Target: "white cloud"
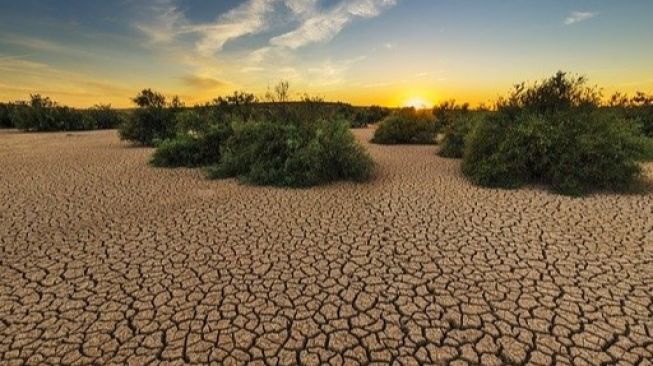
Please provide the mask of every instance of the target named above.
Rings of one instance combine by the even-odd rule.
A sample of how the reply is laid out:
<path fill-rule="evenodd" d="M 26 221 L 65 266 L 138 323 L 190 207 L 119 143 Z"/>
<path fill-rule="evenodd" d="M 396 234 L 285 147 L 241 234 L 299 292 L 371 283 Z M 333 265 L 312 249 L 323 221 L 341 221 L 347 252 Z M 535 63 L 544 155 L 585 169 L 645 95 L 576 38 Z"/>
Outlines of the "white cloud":
<path fill-rule="evenodd" d="M 253 63 L 255 64 L 260 63 L 269 55 L 273 48 L 269 47 L 264 47 L 253 51 L 248 55 L 247 60 L 249 63 Z"/>
<path fill-rule="evenodd" d="M 583 12 L 575 11 L 571 13 L 570 13 L 568 17 L 566 18 L 564 22 L 566 25 L 570 25 L 588 20 L 593 18 L 597 16 L 599 14 L 595 12 Z"/>
<path fill-rule="evenodd" d="M 259 55 L 255 50 L 252 56 L 262 59 L 271 47 L 279 47 L 295 49 L 312 43 L 330 40 L 348 24 L 358 18 L 369 18 L 377 16 L 385 9 L 396 4 L 397 0 L 341 0 L 331 7 L 324 9 L 320 7 L 320 0 L 247 0 L 234 8 L 221 15 L 213 22 L 194 24 L 187 18 L 182 10 L 175 5 L 175 0 L 158 0 L 147 9 L 149 14 L 156 14 L 152 20 L 135 24 L 136 28 L 142 31 L 154 42 L 170 42 L 185 34 L 192 34 L 198 37 L 195 46 L 197 52 L 204 56 L 210 56 L 221 50 L 227 42 L 241 37 L 260 33 L 276 25 L 271 23 L 283 18 L 275 17 L 275 12 L 282 8 L 289 10 L 291 14 L 290 21 L 299 23 L 297 28 L 284 34 L 269 39 L 269 47 L 264 47 Z"/>
<path fill-rule="evenodd" d="M 299 15 L 303 15 L 312 13 L 316 10 L 316 6 L 319 0 L 285 0 L 284 2 L 287 7 L 295 14 Z"/>
<path fill-rule="evenodd" d="M 184 13 L 179 9 L 169 0 L 160 0 L 153 3 L 150 7 L 146 9 L 146 14 L 154 14 L 153 19 L 143 22 L 135 24 L 136 28 L 147 35 L 152 42 L 167 42 L 171 41 L 178 35 L 182 33 L 182 29 L 187 23 Z"/>
<path fill-rule="evenodd" d="M 231 40 L 247 35 L 258 33 L 266 28 L 266 15 L 271 11 L 276 0 L 250 0 L 219 17 L 215 23 L 189 27 L 188 29 L 201 34 L 201 38 L 196 45 L 199 52 L 204 55 L 209 55 L 221 50 L 225 43 Z"/>
<path fill-rule="evenodd" d="M 266 15 L 273 10 L 273 6 L 280 0 L 249 0 L 221 15 L 213 22 L 194 24 L 185 16 L 184 12 L 175 5 L 173 0 L 158 0 L 146 9 L 147 14 L 155 14 L 153 19 L 135 24 L 135 27 L 147 35 L 152 42 L 168 42 L 176 40 L 178 36 L 185 34 L 197 34 L 196 51 L 205 56 L 209 56 L 220 50 L 229 41 L 244 36 L 258 33 L 266 28 Z"/>
<path fill-rule="evenodd" d="M 392 6 L 396 4 L 396 0 L 343 0 L 331 9 L 321 12 L 315 12 L 310 16 L 305 19 L 297 29 L 273 38 L 269 41 L 273 45 L 286 47 L 294 49 L 313 43 L 326 41 L 331 39 L 342 30 L 345 26 L 356 18 L 371 18 L 379 15 L 383 9 Z"/>
<path fill-rule="evenodd" d="M 344 76 L 352 66 L 364 60 L 367 57 L 362 56 L 354 58 L 341 60 L 335 62 L 330 59 L 307 69 L 310 76 L 311 84 L 322 86 L 327 86 L 344 83 L 345 79 Z"/>

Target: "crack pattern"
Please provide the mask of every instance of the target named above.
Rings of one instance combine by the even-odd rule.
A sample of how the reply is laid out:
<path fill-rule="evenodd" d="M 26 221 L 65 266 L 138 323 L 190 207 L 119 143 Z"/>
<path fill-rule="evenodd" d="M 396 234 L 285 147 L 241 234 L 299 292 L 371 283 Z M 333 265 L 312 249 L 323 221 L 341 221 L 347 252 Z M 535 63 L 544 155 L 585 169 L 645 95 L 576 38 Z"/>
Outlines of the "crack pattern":
<path fill-rule="evenodd" d="M 248 187 L 232 181 L 206 181 L 197 170 L 163 170 L 146 166 L 151 149 L 127 147 L 119 142 L 115 130 L 78 133 L 21 134 L 0 131 L 0 365 L 162 364 L 343 365 L 397 364 L 508 365 L 650 365 L 653 359 L 653 195 L 595 195 L 581 199 L 557 196 L 535 188 L 512 191 L 483 189 L 468 184 L 459 172 L 459 162 L 438 158 L 431 146 L 378 146 L 366 144 L 378 166 L 378 177 L 369 184 L 342 183 L 305 190 Z M 372 129 L 354 131 L 361 141 L 369 141 Z"/>

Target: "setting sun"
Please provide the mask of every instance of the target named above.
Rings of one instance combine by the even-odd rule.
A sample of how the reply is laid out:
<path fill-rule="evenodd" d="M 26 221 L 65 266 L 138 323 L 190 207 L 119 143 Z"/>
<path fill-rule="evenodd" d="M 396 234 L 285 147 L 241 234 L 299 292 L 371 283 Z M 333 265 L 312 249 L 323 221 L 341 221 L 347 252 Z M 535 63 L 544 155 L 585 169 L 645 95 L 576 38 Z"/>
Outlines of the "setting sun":
<path fill-rule="evenodd" d="M 424 98 L 420 97 L 413 97 L 405 101 L 404 106 L 407 107 L 412 107 L 416 109 L 425 109 L 430 108 L 434 105 L 433 104 L 432 102 L 428 101 Z"/>

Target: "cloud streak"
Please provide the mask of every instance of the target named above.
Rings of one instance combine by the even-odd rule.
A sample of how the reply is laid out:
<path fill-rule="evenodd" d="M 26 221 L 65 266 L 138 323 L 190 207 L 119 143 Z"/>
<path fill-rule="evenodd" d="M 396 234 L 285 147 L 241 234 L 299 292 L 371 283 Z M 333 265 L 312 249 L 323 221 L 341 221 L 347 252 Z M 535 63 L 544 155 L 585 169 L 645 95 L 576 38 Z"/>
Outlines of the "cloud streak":
<path fill-rule="evenodd" d="M 271 24 L 273 19 L 283 19 L 283 17 L 275 17 L 279 11 L 284 9 L 291 14 L 290 23 L 299 23 L 295 29 L 269 39 L 269 47 L 279 47 L 295 49 L 314 43 L 328 41 L 343 30 L 345 26 L 358 18 L 371 18 L 377 16 L 385 9 L 395 5 L 398 0 L 341 0 L 333 6 L 326 8 L 320 8 L 320 0 L 248 0 L 217 17 L 214 22 L 194 24 L 187 19 L 183 12 L 175 5 L 174 0 L 158 0 L 149 9 L 155 16 L 151 21 L 135 24 L 135 27 L 146 34 L 152 42 L 170 42 L 182 35 L 193 34 L 198 37 L 195 46 L 196 51 L 203 56 L 210 56 L 220 52 L 227 42 L 243 37 L 260 33 L 281 24 Z"/>
<path fill-rule="evenodd" d="M 575 11 L 571 13 L 570 13 L 567 18 L 566 17 L 564 21 L 565 25 L 570 25 L 582 22 L 593 18 L 597 16 L 599 14 L 595 12 L 583 12 Z"/>
<path fill-rule="evenodd" d="M 180 79 L 187 85 L 193 88 L 200 89 L 215 89 L 223 87 L 228 84 L 224 82 L 211 77 L 204 77 L 196 75 L 186 75 Z"/>
<path fill-rule="evenodd" d="M 321 42 L 330 40 L 341 31 L 349 23 L 358 18 L 369 18 L 377 16 L 385 9 L 396 4 L 396 0 L 344 0 L 332 8 L 326 11 L 314 13 L 303 21 L 299 27 L 294 30 L 273 38 L 270 40 L 270 44 L 294 49 L 313 43 Z"/>
<path fill-rule="evenodd" d="M 265 16 L 273 10 L 273 6 L 276 0 L 250 0 L 220 16 L 214 24 L 206 24 L 187 27 L 186 31 L 201 33 L 201 38 L 196 44 L 197 50 L 204 55 L 210 55 L 221 50 L 228 41 L 252 34 L 258 33 L 266 28 L 267 24 Z"/>

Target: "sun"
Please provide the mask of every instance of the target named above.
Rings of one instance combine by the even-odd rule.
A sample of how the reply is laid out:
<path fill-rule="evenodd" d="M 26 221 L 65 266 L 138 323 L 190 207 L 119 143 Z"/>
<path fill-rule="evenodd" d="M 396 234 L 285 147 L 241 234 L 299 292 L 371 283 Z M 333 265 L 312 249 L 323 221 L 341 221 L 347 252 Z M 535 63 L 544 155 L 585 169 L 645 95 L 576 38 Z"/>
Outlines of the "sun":
<path fill-rule="evenodd" d="M 404 102 L 404 106 L 407 107 L 412 107 L 416 109 L 426 109 L 431 107 L 432 103 L 421 97 L 412 97 L 410 98 Z"/>

